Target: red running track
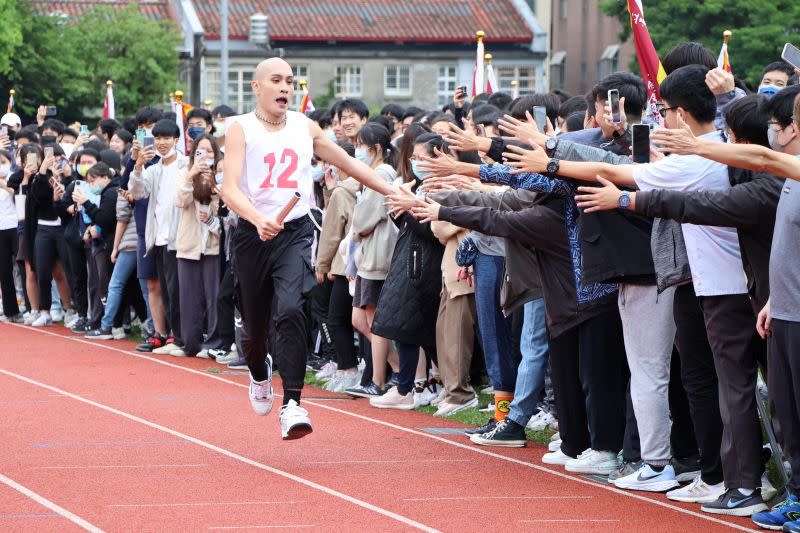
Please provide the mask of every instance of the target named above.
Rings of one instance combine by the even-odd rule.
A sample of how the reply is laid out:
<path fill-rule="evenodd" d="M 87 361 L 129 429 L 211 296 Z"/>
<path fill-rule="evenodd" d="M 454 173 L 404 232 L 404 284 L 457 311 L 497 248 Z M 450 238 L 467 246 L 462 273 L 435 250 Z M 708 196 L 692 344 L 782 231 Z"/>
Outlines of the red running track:
<path fill-rule="evenodd" d="M 699 512 L 698 506 L 675 504 L 658 495 L 625 492 L 541 465 L 542 446 L 519 449 L 490 449 L 473 446 L 463 435 L 436 435 L 422 428 L 454 428 L 460 424 L 416 412 L 377 411 L 364 400 L 355 400 L 307 387 L 304 401 L 316 431 L 300 441 L 281 441 L 276 409 L 265 418 L 252 414 L 247 397 L 245 374 L 219 374 L 220 366 L 208 360 L 136 354 L 131 342 L 89 342 L 61 328 L 38 329 L 0 324 L 0 413 L 0 531 L 258 531 L 281 530 L 320 531 L 539 531 L 710 532 L 754 529 L 750 520 L 712 517 Z"/>

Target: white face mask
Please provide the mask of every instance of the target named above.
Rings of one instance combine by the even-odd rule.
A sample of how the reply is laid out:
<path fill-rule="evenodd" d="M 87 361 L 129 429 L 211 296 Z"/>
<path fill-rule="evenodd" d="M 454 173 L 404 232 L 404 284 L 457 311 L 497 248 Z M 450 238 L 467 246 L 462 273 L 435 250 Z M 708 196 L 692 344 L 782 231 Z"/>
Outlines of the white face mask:
<path fill-rule="evenodd" d="M 5 178 L 9 176 L 11 172 L 11 167 L 10 163 L 5 163 L 7 164 L 0 164 L 0 178 Z"/>
<path fill-rule="evenodd" d="M 214 136 L 218 138 L 224 136 L 225 134 L 226 121 L 217 121 L 213 123 L 214 125 Z"/>
<path fill-rule="evenodd" d="M 65 155 L 67 159 L 70 157 L 74 150 L 74 144 L 72 143 L 65 143 L 63 142 L 59 144 L 64 151 Z"/>

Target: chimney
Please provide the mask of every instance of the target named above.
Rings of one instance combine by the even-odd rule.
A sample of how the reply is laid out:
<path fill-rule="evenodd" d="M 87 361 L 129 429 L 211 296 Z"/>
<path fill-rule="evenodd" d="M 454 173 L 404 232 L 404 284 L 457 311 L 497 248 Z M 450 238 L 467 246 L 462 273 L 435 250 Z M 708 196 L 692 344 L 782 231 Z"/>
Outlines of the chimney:
<path fill-rule="evenodd" d="M 255 13 L 249 17 L 250 24 L 249 33 L 249 41 L 255 44 L 263 46 L 268 46 L 269 42 L 269 21 L 268 16 L 262 13 Z"/>

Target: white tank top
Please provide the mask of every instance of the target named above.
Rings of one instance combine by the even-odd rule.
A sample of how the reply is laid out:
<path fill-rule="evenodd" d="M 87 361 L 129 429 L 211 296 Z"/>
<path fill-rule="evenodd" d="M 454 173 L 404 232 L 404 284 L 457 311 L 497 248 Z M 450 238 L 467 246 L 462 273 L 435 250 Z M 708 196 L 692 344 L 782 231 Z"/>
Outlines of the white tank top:
<path fill-rule="evenodd" d="M 245 144 L 245 158 L 240 187 L 260 212 L 270 217 L 275 217 L 291 199 L 296 191 L 300 193 L 301 199 L 285 219 L 286 222 L 305 216 L 313 204 L 313 185 L 311 161 L 313 156 L 313 141 L 309 131 L 308 119 L 304 114 L 288 110 L 284 128 L 276 132 L 269 132 L 253 112 L 228 119 L 240 124 L 244 132 Z"/>

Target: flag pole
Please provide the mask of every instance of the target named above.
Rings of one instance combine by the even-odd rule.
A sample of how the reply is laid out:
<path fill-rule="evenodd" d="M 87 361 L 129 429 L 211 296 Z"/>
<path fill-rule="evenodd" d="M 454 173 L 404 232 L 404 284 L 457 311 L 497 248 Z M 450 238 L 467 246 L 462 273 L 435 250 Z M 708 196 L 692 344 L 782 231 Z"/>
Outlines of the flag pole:
<path fill-rule="evenodd" d="M 484 65 L 483 63 L 484 59 L 484 45 L 483 41 L 486 35 L 485 31 L 481 30 L 476 31 L 477 49 L 477 54 L 473 80 L 473 93 L 472 95 L 473 99 L 479 94 L 485 91 Z"/>
<path fill-rule="evenodd" d="M 519 83 L 516 79 L 511 81 L 512 91 L 512 98 L 518 98 L 518 87 Z"/>
<path fill-rule="evenodd" d="M 9 99 L 7 109 L 7 113 L 12 113 L 13 109 L 14 101 L 15 90 L 10 88 L 9 93 Z"/>
<path fill-rule="evenodd" d="M 732 35 L 732 31 L 730 30 L 725 30 L 723 33 L 723 42 L 726 46 L 728 44 L 730 39 Z"/>

